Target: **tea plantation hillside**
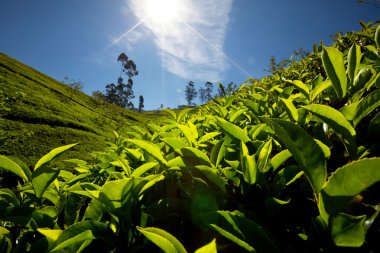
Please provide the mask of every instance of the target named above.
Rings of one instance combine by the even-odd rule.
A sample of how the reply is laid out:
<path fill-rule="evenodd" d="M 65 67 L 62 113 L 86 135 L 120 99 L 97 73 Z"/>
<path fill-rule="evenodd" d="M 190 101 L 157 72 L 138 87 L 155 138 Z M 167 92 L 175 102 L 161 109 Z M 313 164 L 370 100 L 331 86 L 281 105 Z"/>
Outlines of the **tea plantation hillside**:
<path fill-rule="evenodd" d="M 67 153 L 64 157 L 75 157 L 86 160 L 92 160 L 91 152 L 105 149 L 107 140 L 112 140 L 112 130 L 124 132 L 132 126 L 142 125 L 147 121 L 153 119 L 157 116 L 143 117 L 139 113 L 121 108 L 95 99 L 81 92 L 71 88 L 29 67 L 4 54 L 0 53 L 0 154 L 16 157 L 24 161 L 30 166 L 35 164 L 40 157 L 52 149 L 59 146 L 72 143 L 81 143 L 77 147 Z"/>
<path fill-rule="evenodd" d="M 84 144 L 63 142 L 36 162 L 32 169 L 11 157 L 0 155 L 0 252 L 52 252 L 56 253 L 95 252 L 236 253 L 283 253 L 306 252 L 369 253 L 380 252 L 380 24 L 361 22 L 361 31 L 338 35 L 333 45 L 315 45 L 314 51 L 301 60 L 258 81 L 249 81 L 230 96 L 217 98 L 195 109 L 189 108 L 178 111 L 166 109 L 167 118 L 160 122 L 149 122 L 145 127 L 133 126 L 118 129 L 108 147 L 98 154 L 96 161 L 86 162 L 68 152 Z M 73 111 L 60 121 L 51 116 L 39 117 L 50 122 L 66 122 L 64 126 L 48 126 L 53 129 L 60 127 L 84 132 L 89 136 L 107 136 L 104 132 L 112 126 L 96 127 L 90 121 L 96 119 L 98 111 L 85 107 L 89 112 L 80 117 Z M 12 103 L 13 113 L 4 116 L 3 122 L 17 122 L 17 114 L 43 115 L 52 103 L 48 99 L 40 110 L 24 106 L 36 100 L 22 95 L 21 104 Z M 75 106 L 97 102 L 86 97 L 73 101 L 68 94 L 70 90 L 53 82 L 58 88 L 37 86 L 41 93 L 60 92 L 56 97 Z M 59 154 L 69 154 L 74 168 L 59 168 L 52 163 Z M 15 77 L 30 72 L 34 82 L 44 82 L 30 69 L 24 67 Z M 35 147 L 41 144 L 28 139 Z M 19 88 L 11 94 L 24 91 Z M 126 112 L 125 117 L 134 117 Z M 24 83 L 30 79 L 22 78 Z"/>

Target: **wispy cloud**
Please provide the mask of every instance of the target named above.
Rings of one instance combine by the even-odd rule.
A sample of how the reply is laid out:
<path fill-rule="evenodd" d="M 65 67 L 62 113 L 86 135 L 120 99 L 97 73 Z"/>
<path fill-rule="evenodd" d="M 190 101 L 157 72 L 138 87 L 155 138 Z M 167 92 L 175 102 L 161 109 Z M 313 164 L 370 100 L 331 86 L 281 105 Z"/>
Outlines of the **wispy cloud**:
<path fill-rule="evenodd" d="M 227 27 L 229 22 L 229 17 L 232 7 L 233 0 L 180 0 L 180 7 L 178 16 L 169 23 L 161 24 L 147 17 L 150 14 L 145 5 L 146 0 L 128 0 L 129 6 L 135 15 L 138 22 L 145 19 L 141 24 L 153 37 L 156 46 L 162 59 L 162 63 L 165 70 L 179 77 L 190 80 L 197 79 L 214 81 L 222 79 L 223 73 L 230 65 L 223 50 Z M 141 33 L 134 33 L 133 36 L 127 36 L 127 43 L 128 47 L 132 47 L 142 37 Z"/>

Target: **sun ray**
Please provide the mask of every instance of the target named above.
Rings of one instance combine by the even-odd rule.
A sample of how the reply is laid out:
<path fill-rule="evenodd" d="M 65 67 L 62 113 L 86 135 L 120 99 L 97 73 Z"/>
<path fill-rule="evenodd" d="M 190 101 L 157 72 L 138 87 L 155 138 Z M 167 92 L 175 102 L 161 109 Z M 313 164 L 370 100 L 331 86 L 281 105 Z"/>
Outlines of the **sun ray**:
<path fill-rule="evenodd" d="M 219 48 L 217 47 L 200 33 L 185 20 L 179 16 L 176 17 L 183 23 L 192 31 L 203 40 L 210 46 L 215 50 L 218 52 L 228 60 L 234 65 L 248 77 L 249 77 L 253 76 L 239 64 L 230 57 Z"/>
<path fill-rule="evenodd" d="M 120 42 L 120 41 L 137 28 L 148 19 L 150 18 L 150 15 L 148 15 L 146 16 L 138 22 L 135 25 L 125 32 L 120 36 L 116 39 L 112 41 L 110 45 L 105 49 L 105 51 L 109 49 Z"/>

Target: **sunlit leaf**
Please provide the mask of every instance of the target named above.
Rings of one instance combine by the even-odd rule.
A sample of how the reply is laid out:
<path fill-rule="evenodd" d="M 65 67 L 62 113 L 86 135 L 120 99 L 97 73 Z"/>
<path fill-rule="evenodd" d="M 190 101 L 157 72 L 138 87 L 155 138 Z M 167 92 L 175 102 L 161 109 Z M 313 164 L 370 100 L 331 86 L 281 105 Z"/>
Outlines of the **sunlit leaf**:
<path fill-rule="evenodd" d="M 336 217 L 333 218 L 332 229 L 331 235 L 334 242 L 337 246 L 344 247 L 358 247 L 362 246 L 365 241 L 365 233 L 364 224 L 366 217 L 365 215 L 361 216 L 353 216 L 341 213 Z"/>
<path fill-rule="evenodd" d="M 349 50 L 348 55 L 348 65 L 347 69 L 348 77 L 350 78 L 351 82 L 353 81 L 358 71 L 358 69 L 361 59 L 362 55 L 361 53 L 360 46 L 355 43 L 354 43 Z"/>
<path fill-rule="evenodd" d="M 269 122 L 271 122 L 273 128 L 276 133 L 277 137 L 284 143 L 287 148 L 292 154 L 294 158 L 302 168 L 309 181 L 313 188 L 315 193 L 319 192 L 326 180 L 327 173 L 326 168 L 326 164 L 324 155 L 321 149 L 311 136 L 307 132 L 297 125 L 290 122 L 276 119 L 270 119 Z"/>
<path fill-rule="evenodd" d="M 323 65 L 327 75 L 331 81 L 334 89 L 338 97 L 341 98 L 345 97 L 347 89 L 347 80 L 346 73 L 344 65 L 343 55 L 337 48 L 331 47 L 323 47 L 322 54 L 321 56 Z"/>
<path fill-rule="evenodd" d="M 226 133 L 235 138 L 244 142 L 248 142 L 250 140 L 245 131 L 239 127 L 232 123 L 231 123 L 219 118 L 216 122 L 219 127 L 223 129 Z"/>
<path fill-rule="evenodd" d="M 380 158 L 372 158 L 370 159 L 365 159 L 353 162 L 338 169 L 333 173 L 326 183 L 321 192 L 320 205 L 319 205 L 323 216 L 325 210 L 327 214 L 334 216 L 344 208 L 353 197 L 380 180 Z"/>
<path fill-rule="evenodd" d="M 71 148 L 76 145 L 78 144 L 76 143 L 74 144 L 68 145 L 57 148 L 56 148 L 52 150 L 46 155 L 41 158 L 37 163 L 34 168 L 34 171 L 38 169 L 38 168 L 54 159 L 56 156 Z"/>
<path fill-rule="evenodd" d="M 203 246 L 195 251 L 195 253 L 217 253 L 217 248 L 216 241 L 214 238 L 211 242 Z"/>
<path fill-rule="evenodd" d="M 166 164 L 167 162 L 163 156 L 159 147 L 153 143 L 143 140 L 127 139 L 127 141 L 134 144 L 139 147 L 150 155 L 157 159 L 157 161 L 158 161 L 163 164 Z"/>
<path fill-rule="evenodd" d="M 375 90 L 377 91 L 372 92 L 358 103 L 356 108 L 356 112 L 353 118 L 353 122 L 354 126 L 357 126 L 364 117 L 365 117 L 380 105 L 380 90 Z"/>
<path fill-rule="evenodd" d="M 141 227 L 137 227 L 137 230 L 141 232 L 148 239 L 155 244 L 162 250 L 166 253 L 185 253 L 187 252 L 183 246 L 174 236 L 162 229 L 154 227 L 147 227 L 143 228 Z"/>
<path fill-rule="evenodd" d="M 17 175 L 27 182 L 29 182 L 32 174 L 28 168 L 24 168 L 15 162 L 8 158 L 4 156 L 0 155 L 0 168 L 11 172 Z"/>

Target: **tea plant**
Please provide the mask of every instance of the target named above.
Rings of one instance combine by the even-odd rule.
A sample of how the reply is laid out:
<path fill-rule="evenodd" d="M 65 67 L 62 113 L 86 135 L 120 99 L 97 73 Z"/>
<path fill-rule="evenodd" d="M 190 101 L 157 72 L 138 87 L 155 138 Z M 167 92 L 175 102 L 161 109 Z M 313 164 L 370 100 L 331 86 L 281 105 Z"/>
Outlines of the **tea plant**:
<path fill-rule="evenodd" d="M 167 252 L 372 252 L 379 250 L 380 223 L 377 217 L 380 211 L 379 185 L 380 177 L 379 115 L 380 97 L 380 26 L 366 25 L 362 32 L 347 35 L 331 47 L 322 46 L 307 59 L 260 81 L 244 85 L 231 96 L 216 99 L 199 108 L 182 110 L 178 114 L 169 109 L 164 109 L 169 117 L 161 124 L 148 123 L 146 128 L 135 126 L 131 132 L 114 133 L 115 139 L 108 150 L 97 154 L 97 162 L 92 164 L 76 159 L 68 160 L 75 166 L 74 171 L 55 168 L 50 162 L 57 156 L 75 145 L 68 145 L 53 150 L 39 160 L 32 171 L 21 162 L 0 155 L 0 168 L 12 174 L 11 182 L 2 181 L 4 188 L 0 189 L 0 248 L 4 252 L 153 252 L 161 250 Z"/>

